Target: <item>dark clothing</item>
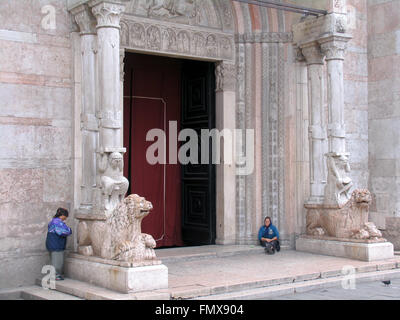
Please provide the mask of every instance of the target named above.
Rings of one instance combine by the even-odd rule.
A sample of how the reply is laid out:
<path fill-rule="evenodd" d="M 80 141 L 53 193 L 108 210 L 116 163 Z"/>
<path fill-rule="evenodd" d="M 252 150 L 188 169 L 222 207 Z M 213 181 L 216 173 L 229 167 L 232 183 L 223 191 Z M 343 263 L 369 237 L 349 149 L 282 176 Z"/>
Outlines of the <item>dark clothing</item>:
<path fill-rule="evenodd" d="M 260 241 L 261 246 L 266 248 L 266 251 L 270 253 L 273 253 L 275 251 L 279 252 L 280 250 L 280 245 L 278 240 L 274 240 L 270 242 L 264 241 Z"/>
<path fill-rule="evenodd" d="M 64 251 L 66 246 L 67 237 L 72 234 L 71 229 L 59 218 L 53 218 L 51 222 L 48 225 L 48 231 L 46 241 L 46 247 L 49 252 L 55 251 Z"/>

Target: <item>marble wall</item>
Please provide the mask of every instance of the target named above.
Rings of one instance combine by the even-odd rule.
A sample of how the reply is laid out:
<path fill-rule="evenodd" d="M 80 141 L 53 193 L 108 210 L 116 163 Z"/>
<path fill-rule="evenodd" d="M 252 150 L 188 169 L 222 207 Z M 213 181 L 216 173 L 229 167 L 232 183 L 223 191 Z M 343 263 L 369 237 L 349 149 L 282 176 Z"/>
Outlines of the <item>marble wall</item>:
<path fill-rule="evenodd" d="M 394 0 L 368 0 L 368 63 L 369 79 L 368 92 L 369 114 L 368 118 L 369 130 L 369 162 L 370 180 L 369 187 L 374 195 L 374 200 L 371 215 L 379 227 L 390 230 L 390 235 L 384 234 L 390 240 L 394 240 L 394 226 L 399 224 L 396 220 L 400 219 L 400 112 L 399 106 L 400 102 L 400 21 L 399 17 L 400 7 L 400 1 Z M 398 229 L 396 242 L 398 251 L 400 233 Z"/>
<path fill-rule="evenodd" d="M 71 18 L 63 1 L 53 0 L 32 1 L 28 0 L 1 0 L 0 5 L 0 179 L 0 288 L 5 288 L 31 284 L 40 274 L 43 265 L 47 264 L 49 259 L 45 246 L 47 224 L 60 206 L 71 209 L 72 193 L 71 164 L 71 155 L 72 133 L 71 129 L 72 97 L 71 81 L 72 69 L 72 57 L 70 35 L 72 28 Z"/>

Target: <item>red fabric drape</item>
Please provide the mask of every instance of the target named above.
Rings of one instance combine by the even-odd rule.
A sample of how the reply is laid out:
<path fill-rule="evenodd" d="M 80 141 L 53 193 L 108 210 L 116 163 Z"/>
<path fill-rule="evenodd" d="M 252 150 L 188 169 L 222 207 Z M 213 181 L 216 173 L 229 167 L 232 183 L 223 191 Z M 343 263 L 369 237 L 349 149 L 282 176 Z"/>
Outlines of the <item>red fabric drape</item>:
<path fill-rule="evenodd" d="M 181 101 L 181 93 L 180 89 L 181 79 L 180 65 L 179 60 L 135 54 L 127 54 L 125 60 L 124 111 L 124 145 L 127 149 L 125 156 L 125 164 L 124 173 L 130 182 L 130 194 L 134 193 L 144 197 L 152 202 L 154 209 L 142 222 L 142 232 L 151 234 L 157 242 L 157 247 L 172 246 L 178 246 L 183 245 L 181 237 L 181 198 L 180 165 L 158 164 L 153 165 L 149 164 L 146 158 L 147 149 L 156 142 L 152 141 L 146 142 L 146 135 L 150 129 L 162 129 L 166 134 L 166 155 L 168 160 L 169 136 L 168 128 L 169 121 L 177 121 L 177 127 L 179 128 Z"/>

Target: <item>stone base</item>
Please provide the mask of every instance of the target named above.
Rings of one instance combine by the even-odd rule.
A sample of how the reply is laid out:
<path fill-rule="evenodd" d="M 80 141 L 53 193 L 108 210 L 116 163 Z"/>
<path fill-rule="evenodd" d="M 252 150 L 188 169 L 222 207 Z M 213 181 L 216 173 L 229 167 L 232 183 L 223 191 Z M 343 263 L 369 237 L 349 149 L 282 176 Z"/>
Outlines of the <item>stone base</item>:
<path fill-rule="evenodd" d="M 164 265 L 157 265 L 138 267 L 124 267 L 118 266 L 76 258 L 67 258 L 65 262 L 65 275 L 69 278 L 86 282 L 98 286 L 123 293 L 130 293 L 162 289 L 168 289 L 168 268 Z"/>
<path fill-rule="evenodd" d="M 366 261 L 375 261 L 389 259 L 394 257 L 394 251 L 393 244 L 389 242 L 371 243 L 364 243 L 340 241 L 328 240 L 315 239 L 307 237 L 301 237 L 296 240 L 296 250 L 310 253 L 334 256 Z"/>

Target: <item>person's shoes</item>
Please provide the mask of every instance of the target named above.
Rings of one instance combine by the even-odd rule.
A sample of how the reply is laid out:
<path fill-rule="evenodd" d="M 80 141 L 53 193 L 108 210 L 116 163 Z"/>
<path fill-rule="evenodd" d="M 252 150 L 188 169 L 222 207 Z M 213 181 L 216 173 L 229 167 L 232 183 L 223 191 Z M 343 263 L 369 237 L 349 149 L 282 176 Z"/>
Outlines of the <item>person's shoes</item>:
<path fill-rule="evenodd" d="M 61 281 L 65 279 L 61 276 L 61 275 L 57 275 L 55 279 L 57 281 Z"/>

